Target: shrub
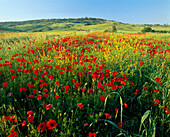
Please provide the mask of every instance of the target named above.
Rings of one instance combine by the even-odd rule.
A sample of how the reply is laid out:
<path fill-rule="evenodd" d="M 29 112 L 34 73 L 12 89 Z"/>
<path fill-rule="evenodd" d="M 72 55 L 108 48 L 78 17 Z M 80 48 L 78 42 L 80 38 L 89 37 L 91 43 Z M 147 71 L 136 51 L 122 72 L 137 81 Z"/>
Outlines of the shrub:
<path fill-rule="evenodd" d="M 150 27 L 144 27 L 141 31 L 142 33 L 151 32 L 152 32 L 152 28 Z"/>

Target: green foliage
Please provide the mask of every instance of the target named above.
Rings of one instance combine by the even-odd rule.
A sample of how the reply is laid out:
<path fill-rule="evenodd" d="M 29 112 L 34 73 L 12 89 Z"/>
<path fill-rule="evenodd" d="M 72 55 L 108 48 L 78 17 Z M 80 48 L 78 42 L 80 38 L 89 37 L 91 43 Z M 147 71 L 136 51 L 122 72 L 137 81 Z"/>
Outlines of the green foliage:
<path fill-rule="evenodd" d="M 148 26 L 149 27 L 144 27 L 141 31 L 142 33 L 151 32 L 152 32 L 152 28 Z"/>
<path fill-rule="evenodd" d="M 112 27 L 112 32 L 117 32 L 116 26 L 114 24 Z"/>

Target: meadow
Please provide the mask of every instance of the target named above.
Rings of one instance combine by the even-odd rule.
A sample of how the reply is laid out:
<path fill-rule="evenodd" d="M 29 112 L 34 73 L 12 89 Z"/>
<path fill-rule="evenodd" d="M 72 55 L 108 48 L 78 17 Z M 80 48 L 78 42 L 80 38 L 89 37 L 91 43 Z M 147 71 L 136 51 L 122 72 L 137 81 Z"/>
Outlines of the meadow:
<path fill-rule="evenodd" d="M 124 33 L 82 32 L 67 31 L 69 32 L 59 32 L 15 33 L 0 33 L 0 97 L 0 135 L 11 137 L 42 137 L 46 136 L 81 137 L 163 137 L 170 135 L 170 100 L 170 34 L 154 34 L 150 33 L 146 34 Z"/>

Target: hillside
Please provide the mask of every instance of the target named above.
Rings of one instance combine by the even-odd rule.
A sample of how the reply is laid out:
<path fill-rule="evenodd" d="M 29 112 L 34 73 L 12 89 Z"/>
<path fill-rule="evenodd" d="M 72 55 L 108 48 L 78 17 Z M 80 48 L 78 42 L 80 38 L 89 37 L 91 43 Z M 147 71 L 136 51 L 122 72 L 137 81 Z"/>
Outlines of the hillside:
<path fill-rule="evenodd" d="M 1 32 L 5 31 L 14 32 L 38 32 L 57 31 L 87 31 L 102 32 L 111 30 L 113 25 L 115 25 L 117 29 L 117 32 L 130 33 L 136 33 L 141 32 L 144 26 L 148 26 L 147 24 L 143 25 L 135 24 L 130 24 L 119 22 L 104 19 L 96 18 L 86 17 L 84 18 L 77 18 L 57 19 L 51 19 L 31 20 L 26 21 L 6 22 L 0 22 L 0 30 Z M 162 25 L 156 24 L 158 25 L 149 25 L 151 26 L 156 30 L 165 30 L 170 31 L 170 26 L 168 25 Z"/>

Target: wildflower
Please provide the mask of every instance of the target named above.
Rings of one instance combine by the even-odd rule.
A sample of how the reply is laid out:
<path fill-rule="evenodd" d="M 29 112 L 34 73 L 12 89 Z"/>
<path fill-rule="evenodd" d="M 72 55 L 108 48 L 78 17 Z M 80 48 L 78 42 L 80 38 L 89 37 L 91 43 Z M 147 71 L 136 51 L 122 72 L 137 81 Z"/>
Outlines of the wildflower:
<path fill-rule="evenodd" d="M 161 78 L 157 78 L 154 80 L 158 81 L 161 81 Z"/>
<path fill-rule="evenodd" d="M 11 92 L 7 95 L 12 96 L 14 94 Z"/>
<path fill-rule="evenodd" d="M 131 85 L 134 85 L 134 83 L 132 82 L 128 83 Z"/>
<path fill-rule="evenodd" d="M 12 75 L 11 78 L 12 79 L 16 78 L 18 76 L 16 75 Z"/>
<path fill-rule="evenodd" d="M 96 133 L 93 133 L 89 132 L 89 137 L 96 137 Z"/>
<path fill-rule="evenodd" d="M 84 126 L 88 126 L 88 123 L 85 123 Z"/>
<path fill-rule="evenodd" d="M 116 108 L 115 111 L 115 113 L 118 113 L 118 108 Z"/>
<path fill-rule="evenodd" d="M 38 95 L 37 100 L 38 100 L 42 99 L 42 95 Z"/>
<path fill-rule="evenodd" d="M 27 111 L 27 115 L 32 115 L 34 113 L 31 109 L 30 111 Z"/>
<path fill-rule="evenodd" d="M 63 71 L 60 71 L 59 74 L 63 74 Z"/>
<path fill-rule="evenodd" d="M 124 102 L 124 107 L 127 108 L 129 106 L 125 103 Z"/>
<path fill-rule="evenodd" d="M 148 90 L 148 86 L 147 88 L 145 85 L 144 90 Z"/>
<path fill-rule="evenodd" d="M 65 92 L 67 93 L 69 89 L 69 85 L 67 85 L 63 88 L 65 88 Z"/>
<path fill-rule="evenodd" d="M 9 135 L 7 136 L 10 137 L 18 137 L 18 134 L 20 133 L 16 133 L 15 131 Z"/>
<path fill-rule="evenodd" d="M 158 82 L 159 85 L 162 85 L 162 82 Z"/>
<path fill-rule="evenodd" d="M 42 132 L 46 130 L 46 126 L 45 122 L 43 122 L 39 124 L 37 128 L 37 129 L 42 131 Z"/>
<path fill-rule="evenodd" d="M 55 122 L 57 121 L 50 119 L 46 124 L 46 127 L 47 125 L 48 129 L 52 129 L 56 127 L 56 126 L 59 124 Z"/>
<path fill-rule="evenodd" d="M 34 117 L 30 115 L 27 117 L 27 120 L 31 123 L 33 123 Z"/>
<path fill-rule="evenodd" d="M 154 90 L 155 92 L 159 92 L 159 90 Z"/>
<path fill-rule="evenodd" d="M 37 90 L 35 88 L 33 91 L 33 94 L 36 94 L 37 92 Z"/>
<path fill-rule="evenodd" d="M 105 97 L 103 96 L 99 96 L 99 98 L 101 101 L 105 101 Z"/>
<path fill-rule="evenodd" d="M 57 100 L 60 96 L 59 95 L 55 95 L 55 97 Z"/>
<path fill-rule="evenodd" d="M 111 115 L 107 113 L 105 113 L 105 115 L 107 118 L 111 118 Z"/>
<path fill-rule="evenodd" d="M 25 126 L 26 126 L 27 121 L 25 119 L 22 123 L 22 127 Z"/>
<path fill-rule="evenodd" d="M 27 97 L 31 98 L 34 98 L 34 95 L 31 94 Z"/>
<path fill-rule="evenodd" d="M 144 63 L 145 62 L 140 62 L 140 65 L 143 65 Z"/>
<path fill-rule="evenodd" d="M 153 101 L 155 102 L 154 105 L 157 105 L 159 102 L 159 100 L 157 99 Z"/>
<path fill-rule="evenodd" d="M 77 104 L 80 109 L 84 107 L 83 103 L 77 103 Z"/>
<path fill-rule="evenodd" d="M 117 73 L 117 71 L 113 71 L 112 76 L 116 77 Z"/>
<path fill-rule="evenodd" d="M 44 93 L 44 97 L 48 97 L 50 95 L 48 93 Z"/>
<path fill-rule="evenodd" d="M 48 75 L 49 80 L 50 79 L 54 79 L 54 76 L 52 75 Z"/>
<path fill-rule="evenodd" d="M 122 124 L 120 121 L 118 124 L 118 125 L 120 129 L 123 125 L 123 121 Z"/>
<path fill-rule="evenodd" d="M 92 94 L 93 93 L 93 89 L 91 87 L 88 91 L 88 93 Z"/>
<path fill-rule="evenodd" d="M 4 82 L 3 85 L 4 89 L 5 88 L 8 86 L 7 82 Z"/>
<path fill-rule="evenodd" d="M 53 105 L 52 104 L 48 104 L 47 106 L 46 104 L 46 110 L 49 110 Z"/>

